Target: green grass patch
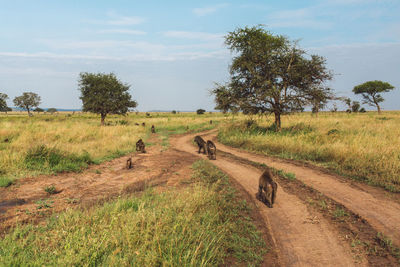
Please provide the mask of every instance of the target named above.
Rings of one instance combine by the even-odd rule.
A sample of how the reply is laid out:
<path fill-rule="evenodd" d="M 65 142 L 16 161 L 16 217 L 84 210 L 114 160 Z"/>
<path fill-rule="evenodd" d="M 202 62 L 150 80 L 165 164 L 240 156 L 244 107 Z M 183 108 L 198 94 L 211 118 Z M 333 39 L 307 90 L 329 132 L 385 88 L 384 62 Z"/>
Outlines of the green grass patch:
<path fill-rule="evenodd" d="M 7 187 L 11 185 L 12 183 L 13 185 L 14 179 L 6 177 L 0 177 L 0 187 Z"/>
<path fill-rule="evenodd" d="M 25 157 L 24 161 L 26 168 L 32 170 L 47 171 L 55 173 L 67 171 L 78 172 L 87 167 L 91 163 L 93 162 L 90 156 L 87 152 L 80 155 L 71 154 L 67 153 L 55 148 L 49 148 L 44 145 L 40 145 L 33 148 L 28 151 Z"/>
<path fill-rule="evenodd" d="M 264 242 L 249 216 L 250 211 L 245 202 L 237 198 L 237 193 L 228 183 L 228 178 L 217 169 L 204 160 L 193 164 L 194 174 L 187 186 L 158 194 L 149 188 L 140 196 L 124 198 L 85 210 L 71 210 L 51 217 L 45 225 L 31 225 L 19 226 L 0 240 L 0 266 L 11 266 L 137 266 L 217 266 L 224 265 L 227 258 L 236 262 L 252 266 L 260 264 L 266 251 Z M 43 200 L 38 203 L 38 209 L 51 208 L 51 202 Z"/>

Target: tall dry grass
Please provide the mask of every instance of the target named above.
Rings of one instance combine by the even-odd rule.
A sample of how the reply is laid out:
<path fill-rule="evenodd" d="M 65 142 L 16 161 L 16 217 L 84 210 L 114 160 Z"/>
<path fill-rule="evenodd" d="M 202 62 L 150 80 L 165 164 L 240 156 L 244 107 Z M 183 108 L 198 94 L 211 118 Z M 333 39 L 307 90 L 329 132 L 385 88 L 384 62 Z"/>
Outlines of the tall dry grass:
<path fill-rule="evenodd" d="M 390 191 L 400 192 L 400 112 L 384 112 L 381 116 L 374 112 L 353 114 L 339 113 L 330 113 L 326 112 L 313 117 L 309 113 L 305 113 L 283 116 L 283 130 L 279 133 L 274 132 L 271 126 L 273 122 L 273 117 L 256 118 L 256 123 L 250 126 L 244 121 L 248 119 L 244 116 L 239 116 L 236 123 L 231 124 L 221 129 L 218 137 L 221 142 L 230 145 L 285 158 L 309 161 L 332 169 L 340 173 L 366 182 L 370 184 L 380 186 Z"/>
<path fill-rule="evenodd" d="M 52 173 L 56 170 L 73 170 L 85 165 L 87 161 L 99 163 L 134 151 L 136 141 L 140 138 L 146 139 L 150 132 L 150 127 L 154 124 L 158 132 L 162 132 L 167 138 L 169 133 L 178 133 L 212 127 L 208 123 L 210 119 L 217 120 L 224 118 L 217 114 L 210 114 L 198 115 L 191 113 L 172 114 L 168 113 L 151 113 L 149 117 L 142 113 L 137 114 L 131 113 L 126 116 L 108 116 L 106 120 L 107 126 L 101 127 L 99 116 L 92 114 L 73 113 L 39 114 L 29 118 L 26 113 L 16 112 L 6 115 L 0 115 L 0 185 L 7 186 L 12 179 L 46 173 Z M 61 158 L 61 162 L 57 162 L 58 166 L 52 166 L 51 161 L 55 158 Z M 80 162 L 76 168 L 70 168 L 75 161 L 81 159 L 85 162 Z M 44 145 L 48 152 L 39 151 Z M 33 157 L 37 161 L 30 164 Z M 142 121 L 146 123 L 145 127 L 141 126 Z M 27 159 L 29 153 L 33 154 L 33 156 Z M 66 158 L 68 162 L 64 162 L 62 158 Z"/>

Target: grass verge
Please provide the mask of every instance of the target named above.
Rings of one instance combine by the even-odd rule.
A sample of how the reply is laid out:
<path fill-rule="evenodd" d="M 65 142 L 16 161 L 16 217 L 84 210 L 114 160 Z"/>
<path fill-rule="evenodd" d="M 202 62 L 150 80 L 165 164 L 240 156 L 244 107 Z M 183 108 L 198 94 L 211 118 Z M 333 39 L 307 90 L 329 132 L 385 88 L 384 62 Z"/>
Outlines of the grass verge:
<path fill-rule="evenodd" d="M 198 161 L 193 166 L 194 174 L 186 186 L 172 189 L 166 192 L 158 194 L 149 187 L 141 196 L 123 198 L 84 210 L 71 210 L 50 218 L 45 225 L 31 225 L 19 226 L 0 240 L 0 265 L 11 266 L 52 266 L 56 265 L 69 266 L 110 266 L 165 266 L 215 266 L 230 263 L 236 264 L 259 265 L 266 251 L 264 241 L 249 217 L 250 211 L 245 202 L 239 199 L 235 190 L 229 186 L 227 177 L 207 161 Z"/>

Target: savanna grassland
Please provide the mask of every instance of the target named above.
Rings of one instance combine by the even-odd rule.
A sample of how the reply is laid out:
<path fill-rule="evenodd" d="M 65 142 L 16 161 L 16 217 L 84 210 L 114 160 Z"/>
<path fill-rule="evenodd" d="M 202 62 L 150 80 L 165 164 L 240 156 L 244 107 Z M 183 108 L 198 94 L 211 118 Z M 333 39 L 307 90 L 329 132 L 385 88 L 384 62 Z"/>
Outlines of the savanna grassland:
<path fill-rule="evenodd" d="M 352 178 L 363 181 L 369 184 L 382 187 L 393 192 L 400 192 L 400 112 L 385 112 L 380 115 L 376 112 L 358 113 L 339 113 L 324 112 L 312 117 L 309 113 L 302 113 L 287 115 L 282 118 L 282 132 L 275 132 L 273 126 L 273 117 L 253 117 L 249 123 L 249 117 L 237 116 L 236 120 L 220 129 L 218 138 L 222 143 L 236 147 L 289 159 L 307 161 L 325 167 Z"/>
<path fill-rule="evenodd" d="M 151 113 L 149 117 L 142 113 L 130 113 L 126 116 L 108 116 L 104 127 L 100 127 L 99 115 L 77 113 L 37 114 L 32 117 L 28 117 L 25 112 L 15 112 L 7 115 L 0 115 L 0 186 L 8 186 L 13 180 L 23 177 L 41 174 L 49 174 L 66 171 L 78 172 L 92 163 L 98 163 L 118 157 L 134 151 L 136 141 L 140 138 L 146 140 L 150 132 L 150 128 L 153 123 L 163 142 L 163 146 L 168 147 L 168 136 L 172 133 L 182 133 L 210 129 L 216 126 L 219 120 L 225 118 L 217 113 L 199 115 L 188 113 L 173 114 L 169 113 Z M 215 124 L 208 124 L 212 118 Z M 141 126 L 143 122 L 147 123 L 145 127 Z"/>
<path fill-rule="evenodd" d="M 161 193 L 149 188 L 141 195 L 125 197 L 85 210 L 70 210 L 50 218 L 45 225 L 36 226 L 31 224 L 17 227 L 0 240 L 0 263 L 9 266 L 52 266 L 56 265 L 69 266 L 217 266 L 225 263 L 227 257 L 234 258 L 233 262 L 243 262 L 249 265 L 258 265 L 262 260 L 267 248 L 260 234 L 250 219 L 250 210 L 244 201 L 239 198 L 236 190 L 229 185 L 228 177 L 205 160 L 193 163 L 193 175 L 186 178 L 184 187 L 177 187 Z"/>

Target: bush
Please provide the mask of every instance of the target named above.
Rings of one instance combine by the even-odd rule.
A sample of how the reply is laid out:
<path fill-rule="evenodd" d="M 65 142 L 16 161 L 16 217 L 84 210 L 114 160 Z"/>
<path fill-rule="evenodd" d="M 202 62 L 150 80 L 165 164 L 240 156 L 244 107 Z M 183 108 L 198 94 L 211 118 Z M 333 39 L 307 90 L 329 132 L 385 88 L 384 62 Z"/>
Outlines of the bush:
<path fill-rule="evenodd" d="M 199 109 L 195 112 L 199 115 L 201 115 L 205 113 L 206 111 L 203 109 Z"/>
<path fill-rule="evenodd" d="M 14 180 L 10 178 L 4 177 L 0 177 L 0 187 L 7 187 L 11 185 L 12 183 L 13 185 Z"/>
<path fill-rule="evenodd" d="M 352 106 L 351 105 L 352 112 L 359 112 L 360 107 L 360 103 L 357 101 L 353 101 Z"/>
<path fill-rule="evenodd" d="M 61 151 L 55 148 L 48 148 L 44 145 L 40 145 L 29 150 L 25 157 L 24 161 L 27 168 L 33 170 L 38 170 L 42 171 L 47 170 L 53 172 L 59 172 L 70 171 L 77 172 L 87 167 L 87 165 L 93 162 L 89 154 L 86 152 L 81 155 L 69 154 Z"/>
<path fill-rule="evenodd" d="M 364 107 L 363 107 L 358 111 L 361 113 L 365 113 L 366 111 Z"/>
<path fill-rule="evenodd" d="M 47 186 L 46 188 L 45 186 L 45 190 L 44 188 L 45 192 L 47 192 L 49 194 L 56 194 L 57 192 L 56 188 L 54 187 L 56 186 Z"/>

